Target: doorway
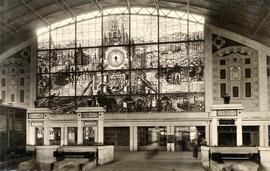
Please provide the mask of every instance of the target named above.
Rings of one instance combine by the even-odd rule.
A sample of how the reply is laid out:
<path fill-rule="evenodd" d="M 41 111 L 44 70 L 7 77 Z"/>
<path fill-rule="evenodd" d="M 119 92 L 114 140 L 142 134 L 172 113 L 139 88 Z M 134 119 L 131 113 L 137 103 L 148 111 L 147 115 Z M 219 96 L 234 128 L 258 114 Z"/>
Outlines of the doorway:
<path fill-rule="evenodd" d="M 218 146 L 236 146 L 236 126 L 218 126 Z"/>

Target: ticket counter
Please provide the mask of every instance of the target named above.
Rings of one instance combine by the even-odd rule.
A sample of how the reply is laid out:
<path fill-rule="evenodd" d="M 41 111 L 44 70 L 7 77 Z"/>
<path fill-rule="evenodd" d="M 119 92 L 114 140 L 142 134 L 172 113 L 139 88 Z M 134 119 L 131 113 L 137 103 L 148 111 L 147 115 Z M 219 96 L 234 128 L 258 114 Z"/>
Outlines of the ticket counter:
<path fill-rule="evenodd" d="M 27 112 L 27 145 L 30 146 L 54 145 L 58 146 L 63 145 L 88 145 L 103 144 L 104 109 L 100 107 L 82 107 L 77 109 L 75 113 L 71 114 L 61 114 L 55 113 L 51 110 L 47 108 L 41 108 L 29 109 Z"/>

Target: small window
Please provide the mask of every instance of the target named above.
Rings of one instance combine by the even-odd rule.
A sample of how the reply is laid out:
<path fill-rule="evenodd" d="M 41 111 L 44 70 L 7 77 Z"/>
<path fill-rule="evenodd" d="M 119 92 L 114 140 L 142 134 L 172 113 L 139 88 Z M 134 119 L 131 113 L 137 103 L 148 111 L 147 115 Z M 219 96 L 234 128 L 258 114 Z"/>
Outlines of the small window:
<path fill-rule="evenodd" d="M 247 97 L 251 97 L 251 83 L 249 82 L 247 83 L 245 83 L 245 96 Z"/>
<path fill-rule="evenodd" d="M 226 65 L 226 60 L 225 59 L 221 59 L 220 61 L 220 65 Z"/>
<path fill-rule="evenodd" d="M 267 56 L 267 65 L 270 65 L 270 56 Z"/>
<path fill-rule="evenodd" d="M 226 79 L 226 69 L 221 69 L 220 72 L 220 79 Z"/>
<path fill-rule="evenodd" d="M 250 64 L 251 62 L 250 58 L 245 58 L 245 64 Z"/>
<path fill-rule="evenodd" d="M 20 69 L 20 73 L 25 73 L 25 70 L 24 69 Z"/>
<path fill-rule="evenodd" d="M 24 93 L 25 95 L 24 90 L 20 90 L 20 102 L 23 103 L 24 101 Z"/>
<path fill-rule="evenodd" d="M 233 89 L 233 97 L 239 97 L 239 87 L 238 86 L 234 86 Z"/>
<path fill-rule="evenodd" d="M 2 74 L 6 74 L 6 70 L 2 70 L 1 72 Z"/>
<path fill-rule="evenodd" d="M 236 62 L 237 62 L 237 58 L 234 58 L 233 61 Z"/>
<path fill-rule="evenodd" d="M 1 86 L 4 87 L 6 86 L 6 80 L 7 79 L 3 78 L 1 80 Z"/>
<path fill-rule="evenodd" d="M 24 77 L 21 77 L 20 80 L 20 86 L 24 86 L 25 85 L 25 81 Z"/>
<path fill-rule="evenodd" d="M 15 95 L 13 93 L 11 96 L 11 102 L 15 102 Z"/>
<path fill-rule="evenodd" d="M 250 68 L 246 68 L 245 71 L 245 78 L 251 78 L 251 69 Z"/>
<path fill-rule="evenodd" d="M 6 92 L 4 91 L 2 91 L 1 94 L 2 102 L 5 103 L 6 96 Z"/>
<path fill-rule="evenodd" d="M 225 83 L 221 83 L 220 86 L 220 97 L 223 98 L 225 96 L 226 92 L 226 84 Z"/>

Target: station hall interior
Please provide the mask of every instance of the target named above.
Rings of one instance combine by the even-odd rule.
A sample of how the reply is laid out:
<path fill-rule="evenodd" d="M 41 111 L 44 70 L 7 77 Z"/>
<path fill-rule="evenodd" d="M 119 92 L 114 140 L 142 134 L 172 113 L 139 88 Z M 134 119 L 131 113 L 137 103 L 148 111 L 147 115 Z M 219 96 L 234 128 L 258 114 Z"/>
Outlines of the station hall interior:
<path fill-rule="evenodd" d="M 235 153 L 231 158 L 246 158 L 258 162 L 270 171 L 270 11 L 270 1 L 266 0 L 75 0 L 0 0 L 0 161 L 6 161 L 16 152 L 27 154 L 31 152 L 35 154 L 37 161 L 55 162 L 59 157 L 68 156 L 73 153 L 79 156 L 90 157 L 89 149 L 95 150 L 96 165 L 112 162 L 114 152 L 130 151 L 134 152 L 151 151 L 188 153 L 194 151 L 194 139 L 200 146 L 202 165 L 212 167 L 211 161 L 217 158 L 216 154 Z M 247 157 L 247 154 L 255 154 L 260 157 Z M 88 168 L 89 164 L 79 165 Z M 56 163 L 53 168 L 61 167 Z"/>

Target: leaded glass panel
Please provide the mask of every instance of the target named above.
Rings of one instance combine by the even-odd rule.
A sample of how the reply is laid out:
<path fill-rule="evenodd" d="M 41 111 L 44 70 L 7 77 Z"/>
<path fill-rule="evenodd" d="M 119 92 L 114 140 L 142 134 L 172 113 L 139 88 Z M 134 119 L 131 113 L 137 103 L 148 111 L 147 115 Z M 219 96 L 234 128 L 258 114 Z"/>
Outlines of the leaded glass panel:
<path fill-rule="evenodd" d="M 53 50 L 52 49 L 50 58 L 51 62 L 51 71 L 52 73 L 63 72 L 74 72 L 75 70 L 74 50 Z"/>
<path fill-rule="evenodd" d="M 129 78 L 130 78 L 129 72 L 125 71 L 111 71 L 107 72 L 104 72 L 103 75 L 103 85 L 104 83 L 103 92 L 106 94 L 111 95 L 128 94 L 130 90 Z"/>
<path fill-rule="evenodd" d="M 101 48 L 79 48 L 77 49 L 76 50 L 76 65 L 77 71 L 82 72 L 90 71 L 94 71 L 101 70 L 102 68 L 102 59 L 101 55 L 102 51 Z"/>
<path fill-rule="evenodd" d="M 102 74 L 99 72 L 81 72 L 76 74 L 76 85 L 77 83 L 76 90 L 76 95 L 79 96 L 88 96 L 97 95 L 101 84 L 102 82 Z"/>
<path fill-rule="evenodd" d="M 136 46 L 132 46 L 131 49 L 132 54 L 131 55 L 132 59 L 131 60 L 131 67 L 134 68 L 139 68 L 143 69 L 148 68 L 157 68 L 158 66 L 158 45 L 138 45 Z"/>
<path fill-rule="evenodd" d="M 129 52 L 128 46 L 120 46 L 116 47 L 111 47 L 105 48 L 103 49 L 104 53 L 104 69 L 107 70 L 111 70 L 128 69 L 129 67 L 129 57 L 128 50 Z"/>
<path fill-rule="evenodd" d="M 51 83 L 51 87 L 50 92 L 52 96 L 75 96 L 75 77 L 74 73 L 55 73 L 50 75 Z"/>
<path fill-rule="evenodd" d="M 64 26 L 51 31 L 51 48 L 55 49 L 70 48 L 75 47 L 75 24 L 71 24 L 71 25 Z"/>
<path fill-rule="evenodd" d="M 50 90 L 49 92 L 50 86 L 50 78 L 49 74 L 37 74 L 37 92 L 38 90 L 37 95 L 39 97 L 48 97 L 50 94 Z"/>
<path fill-rule="evenodd" d="M 37 66 L 37 71 L 39 74 L 42 73 L 49 73 L 50 71 L 50 66 L 49 68 L 50 60 L 50 51 L 38 51 Z"/>
<path fill-rule="evenodd" d="M 131 86 L 132 94 L 154 94 L 158 93 L 158 75 L 157 70 L 137 70 L 131 72 Z"/>

